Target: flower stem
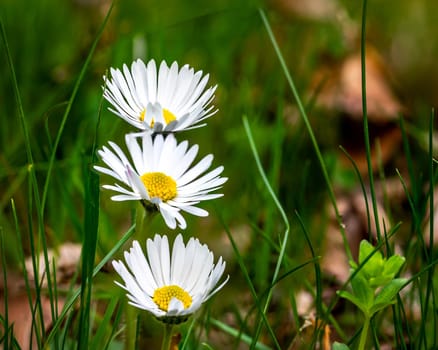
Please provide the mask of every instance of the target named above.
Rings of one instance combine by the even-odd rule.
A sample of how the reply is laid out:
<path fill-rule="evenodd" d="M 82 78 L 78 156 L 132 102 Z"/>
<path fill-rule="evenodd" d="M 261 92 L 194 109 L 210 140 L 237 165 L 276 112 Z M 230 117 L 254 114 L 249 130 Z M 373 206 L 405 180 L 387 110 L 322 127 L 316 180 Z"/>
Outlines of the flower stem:
<path fill-rule="evenodd" d="M 170 350 L 170 349 L 172 338 L 173 324 L 170 324 L 166 323 L 164 327 L 164 332 L 162 345 L 161 350 Z"/>
<path fill-rule="evenodd" d="M 147 234 L 147 230 L 148 226 L 158 212 L 158 211 L 155 206 L 148 205 L 145 201 L 139 201 L 140 204 L 137 207 L 135 221 L 136 219 L 136 232 L 142 237 Z"/>
<path fill-rule="evenodd" d="M 125 349 L 128 350 L 132 350 L 136 348 L 136 334 L 137 324 L 136 309 L 130 306 L 131 305 L 126 305 L 126 338 Z"/>
<path fill-rule="evenodd" d="M 360 340 L 358 348 L 358 350 L 364 350 L 365 348 L 368 332 L 368 331 L 370 324 L 370 316 L 369 318 L 366 314 L 363 327 L 361 333 Z"/>

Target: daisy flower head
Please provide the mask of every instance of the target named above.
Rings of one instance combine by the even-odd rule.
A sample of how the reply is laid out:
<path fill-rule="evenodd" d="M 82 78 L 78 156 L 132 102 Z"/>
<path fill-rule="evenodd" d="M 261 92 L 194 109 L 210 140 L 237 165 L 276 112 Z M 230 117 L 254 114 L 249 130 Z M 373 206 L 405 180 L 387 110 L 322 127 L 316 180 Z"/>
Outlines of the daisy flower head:
<path fill-rule="evenodd" d="M 193 68 L 186 64 L 179 69 L 177 62 L 173 62 L 169 67 L 163 60 L 158 69 L 154 59 L 150 60 L 146 65 L 140 58 L 131 64 L 131 69 L 125 64 L 121 70 L 110 68 L 110 77 L 103 76 L 106 86 L 104 90 L 104 97 L 112 106 L 110 110 L 138 129 L 153 132 L 174 132 L 204 126 L 201 122 L 216 113 L 214 106 L 210 104 L 214 97 L 216 86 L 205 89 L 209 78 L 208 74 L 204 76 L 202 71 L 195 72 Z"/>
<path fill-rule="evenodd" d="M 112 261 L 114 268 L 123 280 L 124 284 L 114 282 L 127 291 L 127 296 L 131 305 L 150 312 L 157 318 L 166 323 L 176 324 L 186 321 L 190 315 L 196 312 L 201 306 L 206 301 L 224 286 L 228 280 L 229 275 L 220 285 L 216 286 L 225 269 L 226 264 L 220 256 L 215 265 L 213 254 L 205 244 L 201 244 L 198 239 L 191 237 L 185 246 L 181 234 L 177 235 L 170 253 L 168 237 L 156 234 L 153 240 L 149 238 L 146 243 L 147 253 L 146 257 L 138 241 L 134 241 L 129 251 L 125 251 L 124 256 L 126 265 L 121 261 Z"/>
<path fill-rule="evenodd" d="M 174 230 L 177 225 L 182 229 L 186 229 L 186 222 L 180 211 L 183 211 L 200 217 L 208 216 L 208 211 L 195 206 L 202 201 L 213 199 L 223 196 L 223 194 L 209 193 L 221 188 L 228 179 L 220 176 L 224 168 L 220 166 L 211 171 L 207 172 L 213 161 L 213 155 L 209 154 L 203 158 L 196 164 L 192 165 L 198 152 L 198 145 L 188 146 L 188 142 L 184 141 L 178 144 L 173 133 L 165 136 L 160 134 L 153 136 L 148 133 L 126 134 L 125 138 L 130 160 L 124 153 L 118 145 L 110 141 L 108 147 L 104 146 L 98 153 L 103 161 L 108 167 L 94 166 L 97 171 L 111 176 L 120 182 L 113 185 L 103 185 L 104 188 L 119 192 L 110 198 L 115 201 L 140 200 L 146 209 L 158 209 L 168 227 Z"/>

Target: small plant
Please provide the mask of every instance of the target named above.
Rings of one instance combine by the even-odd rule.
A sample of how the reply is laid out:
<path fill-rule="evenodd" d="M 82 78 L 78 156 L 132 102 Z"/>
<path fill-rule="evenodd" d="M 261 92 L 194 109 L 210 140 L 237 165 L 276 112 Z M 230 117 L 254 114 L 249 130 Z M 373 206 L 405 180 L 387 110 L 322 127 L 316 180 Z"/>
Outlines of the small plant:
<path fill-rule="evenodd" d="M 339 296 L 348 300 L 354 304 L 363 312 L 364 318 L 358 349 L 361 350 L 365 349 L 369 325 L 372 318 L 376 313 L 395 303 L 397 294 L 404 286 L 408 280 L 404 278 L 395 278 L 400 269 L 405 264 L 405 258 L 398 255 L 394 255 L 388 258 L 384 258 L 381 252 L 367 241 L 363 240 L 360 245 L 358 265 L 354 261 L 350 261 L 351 270 L 350 279 L 352 292 L 344 291 L 338 291 Z M 333 349 L 347 349 L 346 345 L 337 343 Z"/>

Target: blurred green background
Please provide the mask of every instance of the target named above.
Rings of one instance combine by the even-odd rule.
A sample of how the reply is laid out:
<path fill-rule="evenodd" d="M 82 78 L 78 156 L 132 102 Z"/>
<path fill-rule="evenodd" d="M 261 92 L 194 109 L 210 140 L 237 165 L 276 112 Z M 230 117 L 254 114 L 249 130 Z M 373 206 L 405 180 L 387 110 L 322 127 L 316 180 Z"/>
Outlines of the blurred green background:
<path fill-rule="evenodd" d="M 108 103 L 102 100 L 102 77 L 110 67 L 120 67 L 136 58 L 175 61 L 210 73 L 210 84 L 219 84 L 214 102 L 220 111 L 208 121 L 208 127 L 182 133 L 177 137 L 200 145 L 200 157 L 212 152 L 215 157 L 214 166 L 225 165 L 224 175 L 230 178 L 223 189 L 224 198 L 201 205 L 211 212 L 207 219 L 186 216 L 189 224 L 184 237 L 195 236 L 212 245 L 213 250 L 229 259 L 230 273 L 239 274 L 221 220 L 230 227 L 248 263 L 255 261 L 254 270 L 250 271 L 259 287 L 266 286 L 270 267 L 269 254 L 262 267 L 254 250 L 264 240 L 259 230 L 276 240 L 282 225 L 258 174 L 242 124 L 242 117 L 247 116 L 266 172 L 292 224 L 292 237 L 288 251 L 292 263 L 303 261 L 306 244 L 293 212 L 299 211 L 317 249 L 323 248 L 329 219 L 326 187 L 305 127 L 260 17 L 258 7 L 265 9 L 291 73 L 304 102 L 336 189 L 344 194 L 359 184 L 353 169 L 339 149 L 339 144 L 354 152 L 364 150 L 360 118 L 354 111 L 360 101 L 348 95 L 353 89 L 340 78 L 344 72 L 360 90 L 360 81 L 344 70 L 344 63 L 360 51 L 360 26 L 362 6 L 360 2 L 325 0 L 301 1 L 297 0 L 253 1 L 213 1 L 126 0 L 116 2 L 75 100 L 58 148 L 48 196 L 45 227 L 49 246 L 56 246 L 67 241 L 82 242 L 83 164 L 88 162 L 100 110 L 101 118 L 98 130 L 98 144 L 102 145 L 111 140 L 121 143 L 125 133 L 133 130 L 107 109 Z M 75 82 L 111 3 L 105 0 L 1 0 L 0 13 L 16 72 L 25 115 L 29 129 L 38 180 L 44 184 L 50 151 Z M 391 0 L 383 2 L 369 1 L 367 23 L 367 47 L 372 56 L 370 65 L 376 65 L 375 96 L 369 98 L 371 104 L 377 104 L 379 108 L 370 110 L 371 134 L 385 139 L 388 130 L 398 129 L 398 118 L 401 114 L 406 120 L 414 167 L 419 170 L 418 187 L 423 186 L 425 179 L 419 175 L 427 163 L 425 142 L 431 109 L 438 101 L 438 33 L 436 4 L 432 1 Z M 25 233 L 34 217 L 29 215 L 26 153 L 3 42 L 0 55 L 0 225 L 8 237 L 6 244 L 11 269 L 17 263 L 16 244 L 10 199 L 15 200 L 21 228 Z M 134 204 L 110 202 L 110 193 L 103 191 L 101 197 L 100 230 L 97 257 L 103 256 L 131 223 Z M 388 155 L 374 171 L 383 170 L 389 178 L 395 175 L 395 168 L 405 169 L 401 142 L 396 134 L 389 134 Z M 155 219 L 151 224 L 150 233 L 169 233 L 162 221 Z M 395 213 L 402 215 L 406 213 L 402 202 L 391 204 Z M 101 183 L 110 183 L 113 179 L 101 176 Z M 399 216 L 394 219 L 409 222 L 411 218 Z"/>

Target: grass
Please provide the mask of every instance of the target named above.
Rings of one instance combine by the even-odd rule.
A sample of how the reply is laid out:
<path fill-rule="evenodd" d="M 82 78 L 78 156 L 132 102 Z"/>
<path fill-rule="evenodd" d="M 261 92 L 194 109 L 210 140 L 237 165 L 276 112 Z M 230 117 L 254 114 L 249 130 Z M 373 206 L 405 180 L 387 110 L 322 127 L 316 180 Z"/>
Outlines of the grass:
<path fill-rule="evenodd" d="M 404 51 L 416 34 L 421 38 L 423 27 L 413 27 L 410 34 L 400 35 L 400 23 L 413 11 L 407 1 L 402 1 L 397 9 L 364 1 L 361 5 L 339 1 L 338 13 L 348 16 L 348 21 L 337 18 L 333 12 L 326 17 L 301 17 L 281 7 L 282 2 L 220 1 L 183 3 L 178 1 L 120 2 L 103 4 L 64 3 L 48 0 L 36 4 L 23 1 L 6 1 L 0 5 L 1 38 L 0 65 L 0 145 L 0 247 L 1 295 L 0 342 L 5 349 L 28 348 L 13 337 L 17 312 L 29 315 L 33 348 L 44 349 L 160 347 L 162 330 L 154 319 L 127 305 L 125 293 L 115 285 L 110 260 L 121 257 L 134 237 L 142 242 L 156 232 L 176 236 L 158 217 L 142 219 L 141 205 L 111 202 L 109 193 L 99 188 L 110 179 L 93 172 L 91 165 L 99 162 L 95 151 L 110 139 L 120 144 L 130 128 L 108 110 L 102 94 L 103 77 L 110 67 L 119 67 L 137 57 L 176 60 L 210 73 L 210 83 L 219 85 L 214 103 L 220 111 L 208 121 L 208 126 L 176 136 L 200 145 L 200 155 L 214 153 L 214 165 L 224 165 L 228 181 L 223 189 L 224 197 L 203 205 L 210 213 L 208 218 L 188 217 L 188 227 L 183 233 L 185 240 L 194 235 L 227 261 L 228 284 L 191 319 L 177 328 L 181 335 L 180 349 L 293 349 L 326 348 L 336 340 L 357 349 L 362 322 L 359 311 L 335 293 L 350 288 L 348 277 L 341 281 L 327 273 L 327 256 L 332 234 L 340 238 L 339 254 L 356 261 L 357 241 L 351 228 L 363 220 L 346 207 L 342 198 L 352 198 L 357 191 L 365 205 L 365 223 L 359 232 L 388 257 L 397 253 L 407 258 L 400 275 L 410 278 L 393 305 L 371 319 L 367 347 L 431 349 L 438 347 L 436 303 L 438 279 L 436 275 L 437 252 L 434 246 L 434 189 L 437 177 L 434 149 L 435 113 L 431 108 L 435 102 L 418 84 L 422 74 L 409 71 L 409 59 L 422 59 L 415 54 L 394 60 L 390 39 L 394 35 L 394 46 Z M 335 72 L 340 62 L 352 52 L 361 52 L 362 73 L 366 70 L 367 45 L 373 45 L 392 61 L 395 75 L 406 84 L 398 87 L 400 95 L 409 96 L 409 104 L 387 124 L 401 132 L 399 149 L 388 162 L 382 155 L 377 169 L 372 161 L 373 137 L 379 126 L 369 117 L 373 101 L 362 92 L 361 133 L 354 136 L 367 161 L 367 172 L 361 172 L 349 145 L 345 145 L 341 125 L 348 113 L 322 107 L 319 101 L 331 79 L 315 75 L 325 63 Z M 55 265 L 49 250 L 58 251 L 66 241 L 80 244 L 82 258 L 74 263 L 73 272 L 66 276 Z M 403 191 L 391 199 L 387 183 L 394 177 Z M 383 191 L 389 220 L 382 225 L 379 191 Z M 361 33 L 351 42 L 342 26 L 349 24 Z M 424 23 L 431 23 L 426 5 L 415 10 L 424 16 Z M 362 74 L 361 89 L 370 88 L 370 77 Z M 303 295 L 311 300 L 311 310 L 303 311 Z M 438 45 L 431 38 L 426 48 L 433 51 Z M 420 84 L 434 84 L 424 78 Z M 385 11 L 387 21 L 379 21 Z M 25 297 L 17 302 L 20 292 Z"/>

